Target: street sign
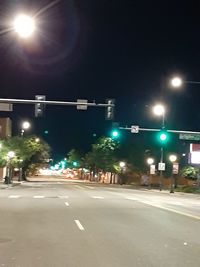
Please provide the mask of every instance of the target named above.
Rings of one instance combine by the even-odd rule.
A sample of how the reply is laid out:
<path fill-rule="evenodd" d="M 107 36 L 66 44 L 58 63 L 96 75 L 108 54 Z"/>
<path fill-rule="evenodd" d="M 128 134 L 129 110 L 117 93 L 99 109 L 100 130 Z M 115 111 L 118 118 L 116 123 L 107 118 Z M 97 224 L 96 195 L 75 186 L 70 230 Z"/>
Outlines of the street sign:
<path fill-rule="evenodd" d="M 184 140 L 191 140 L 189 141 L 193 140 L 196 141 L 200 141 L 200 134 L 186 134 L 182 133 L 180 134 L 179 135 L 179 139 Z"/>
<path fill-rule="evenodd" d="M 13 111 L 13 104 L 7 103 L 0 103 L 0 111 L 9 111 L 7 112 Z"/>
<path fill-rule="evenodd" d="M 132 125 L 131 128 L 131 133 L 138 133 L 139 131 L 139 126 L 135 125 Z"/>
<path fill-rule="evenodd" d="M 158 163 L 158 170 L 161 171 L 165 171 L 165 163 Z"/>
<path fill-rule="evenodd" d="M 87 110 L 87 103 L 88 101 L 89 100 L 82 99 L 78 99 L 77 102 L 82 104 L 78 104 L 77 105 L 77 110 Z M 85 103 L 86 105 L 85 105 L 81 103 Z"/>
<path fill-rule="evenodd" d="M 173 167 L 172 172 L 174 174 L 178 174 L 179 170 L 179 163 L 173 163 Z"/>
<path fill-rule="evenodd" d="M 150 174 L 153 174 L 151 175 L 155 174 L 155 165 L 150 165 Z"/>

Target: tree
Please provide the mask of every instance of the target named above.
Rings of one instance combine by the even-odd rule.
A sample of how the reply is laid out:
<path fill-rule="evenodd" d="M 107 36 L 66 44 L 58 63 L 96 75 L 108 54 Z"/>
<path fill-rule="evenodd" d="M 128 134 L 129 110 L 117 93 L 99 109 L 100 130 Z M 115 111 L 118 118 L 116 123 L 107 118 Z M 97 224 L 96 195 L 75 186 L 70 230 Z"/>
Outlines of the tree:
<path fill-rule="evenodd" d="M 10 163 L 12 167 L 22 168 L 24 177 L 25 179 L 25 174 L 31 164 L 33 164 L 45 162 L 45 160 L 49 158 L 50 148 L 48 144 L 42 140 L 39 142 L 36 141 L 35 137 L 27 137 L 21 138 L 23 137 L 14 136 L 16 137 L 11 137 L 3 141 L 2 140 L 2 145 L 0 157 L 0 165 L 3 167 L 7 165 L 8 159 L 7 155 L 9 151 L 13 151 L 15 152 L 15 156 L 11 161 Z"/>
<path fill-rule="evenodd" d="M 90 169 L 93 173 L 93 175 L 98 174 L 100 170 L 101 171 L 106 172 L 111 172 L 111 173 L 115 172 L 114 164 L 115 164 L 117 160 L 116 157 L 116 151 L 119 145 L 116 141 L 111 139 L 111 138 L 106 137 L 102 137 L 98 139 L 96 143 L 92 145 L 92 149 L 85 157 L 85 162 Z"/>
<path fill-rule="evenodd" d="M 82 157 L 80 152 L 79 151 L 75 149 L 71 149 L 67 155 L 68 161 L 71 167 L 78 167 L 79 165 L 79 168 L 82 164 Z"/>

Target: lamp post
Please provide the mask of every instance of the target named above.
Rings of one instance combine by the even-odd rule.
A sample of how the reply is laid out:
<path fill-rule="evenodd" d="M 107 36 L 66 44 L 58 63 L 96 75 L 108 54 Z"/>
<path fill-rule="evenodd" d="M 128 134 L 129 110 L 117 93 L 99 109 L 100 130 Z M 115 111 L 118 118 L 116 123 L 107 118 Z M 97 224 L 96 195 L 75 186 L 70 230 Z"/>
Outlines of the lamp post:
<path fill-rule="evenodd" d="M 123 179 L 122 178 L 123 172 L 126 166 L 126 163 L 124 161 L 120 161 L 119 163 L 120 171 L 120 177 L 121 175 L 120 179 L 120 183 L 122 186 L 123 182 Z"/>
<path fill-rule="evenodd" d="M 174 88 L 179 88 L 183 86 L 183 84 L 196 84 L 200 85 L 200 81 L 188 81 L 183 79 L 182 77 L 178 76 L 174 76 L 170 81 L 170 85 Z"/>
<path fill-rule="evenodd" d="M 153 108 L 153 113 L 157 116 L 162 116 L 162 127 L 160 128 L 165 129 L 165 108 L 163 104 L 156 104 Z M 160 177 L 159 188 L 161 192 L 162 189 L 162 182 L 163 170 L 160 170 Z M 163 161 L 163 154 L 164 156 L 163 146 L 161 146 L 161 150 L 159 151 L 161 151 L 160 162 L 162 165 Z"/>
<path fill-rule="evenodd" d="M 26 121 L 25 120 L 22 124 L 21 134 L 22 138 L 26 129 L 27 131 L 29 129 L 31 125 L 30 122 Z"/>
<path fill-rule="evenodd" d="M 175 181 L 174 173 L 173 166 L 173 165 L 176 161 L 177 160 L 177 156 L 173 154 L 172 153 L 169 157 L 170 162 L 172 163 L 172 167 L 171 180 L 171 186 L 170 193 L 174 193 Z"/>
<path fill-rule="evenodd" d="M 149 166 L 149 190 L 151 187 L 151 179 L 152 181 L 151 177 L 152 171 L 151 169 L 154 162 L 154 159 L 150 157 L 148 158 L 147 159 L 147 163 Z"/>

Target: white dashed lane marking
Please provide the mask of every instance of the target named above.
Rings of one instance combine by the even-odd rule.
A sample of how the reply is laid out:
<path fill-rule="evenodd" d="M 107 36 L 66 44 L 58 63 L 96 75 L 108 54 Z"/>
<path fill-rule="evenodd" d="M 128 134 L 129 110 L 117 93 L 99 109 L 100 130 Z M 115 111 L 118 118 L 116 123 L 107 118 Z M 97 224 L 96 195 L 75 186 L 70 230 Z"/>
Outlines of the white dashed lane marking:
<path fill-rule="evenodd" d="M 92 198 L 97 199 L 104 199 L 104 197 L 100 196 L 92 196 Z"/>
<path fill-rule="evenodd" d="M 16 199 L 22 197 L 19 195 L 11 195 L 7 198 L 14 199 Z"/>
<path fill-rule="evenodd" d="M 67 202 L 64 203 L 66 204 L 64 205 L 69 206 L 69 203 Z"/>
<path fill-rule="evenodd" d="M 82 225 L 79 220 L 74 220 L 76 224 L 79 229 L 79 230 L 84 231 L 85 230 L 83 226 Z"/>
<path fill-rule="evenodd" d="M 32 198 L 39 199 L 46 198 L 44 197 L 46 196 L 37 195 Z"/>

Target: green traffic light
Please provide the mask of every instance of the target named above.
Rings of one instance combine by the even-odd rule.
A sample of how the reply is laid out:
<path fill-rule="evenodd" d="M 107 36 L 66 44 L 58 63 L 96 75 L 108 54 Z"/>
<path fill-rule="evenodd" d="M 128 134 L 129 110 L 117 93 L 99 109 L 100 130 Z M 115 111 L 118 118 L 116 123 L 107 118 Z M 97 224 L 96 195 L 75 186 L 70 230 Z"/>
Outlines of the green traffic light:
<path fill-rule="evenodd" d="M 78 163 L 79 162 L 75 161 L 72 163 L 74 167 L 77 167 L 78 165 Z"/>
<path fill-rule="evenodd" d="M 112 134 L 113 137 L 118 137 L 119 136 L 119 132 L 117 131 L 113 131 Z"/>
<path fill-rule="evenodd" d="M 167 131 L 162 131 L 164 130 L 160 131 L 158 135 L 158 139 L 160 143 L 165 144 L 169 141 L 169 133 L 168 135 Z"/>

